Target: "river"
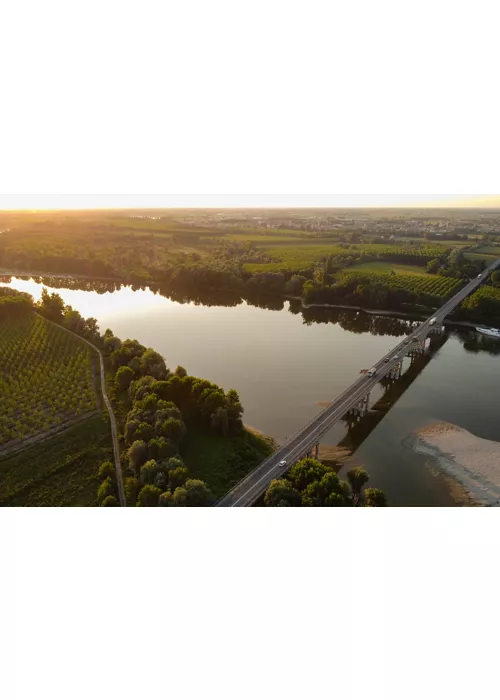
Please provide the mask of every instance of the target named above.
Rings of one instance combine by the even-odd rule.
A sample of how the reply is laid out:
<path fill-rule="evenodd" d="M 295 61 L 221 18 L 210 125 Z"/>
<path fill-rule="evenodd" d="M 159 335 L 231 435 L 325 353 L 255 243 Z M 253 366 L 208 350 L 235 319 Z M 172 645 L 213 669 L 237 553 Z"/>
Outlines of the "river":
<path fill-rule="evenodd" d="M 122 288 L 111 293 L 64 288 L 74 286 L 59 279 L 56 291 L 83 315 L 96 317 L 102 331 L 109 327 L 121 338 L 134 338 L 162 353 L 171 369 L 182 364 L 190 374 L 206 378 L 224 387 L 238 390 L 245 410 L 244 423 L 280 441 L 291 435 L 355 380 L 362 368 L 368 368 L 398 342 L 409 326 L 408 320 L 369 315 L 348 310 L 321 309 L 301 311 L 297 304 L 279 301 L 270 305 L 281 309 L 263 308 L 244 302 L 236 306 L 213 306 L 177 302 L 146 289 Z M 342 444 L 353 451 L 340 475 L 351 465 L 363 465 L 371 475 L 370 485 L 384 489 L 391 506 L 452 506 L 462 501 L 451 479 L 435 469 L 428 457 L 414 452 L 412 435 L 427 425 L 439 421 L 453 423 L 483 438 L 500 441 L 500 422 L 498 418 L 498 397 L 500 393 L 500 343 L 480 336 L 472 331 L 456 329 L 450 332 L 434 346 L 428 357 L 417 359 L 412 365 L 406 358 L 403 379 L 379 389 L 372 399 L 378 410 L 356 425 L 338 424 L 323 441 L 330 446 Z M 39 280 L 13 278 L 9 285 L 39 298 L 43 287 Z"/>

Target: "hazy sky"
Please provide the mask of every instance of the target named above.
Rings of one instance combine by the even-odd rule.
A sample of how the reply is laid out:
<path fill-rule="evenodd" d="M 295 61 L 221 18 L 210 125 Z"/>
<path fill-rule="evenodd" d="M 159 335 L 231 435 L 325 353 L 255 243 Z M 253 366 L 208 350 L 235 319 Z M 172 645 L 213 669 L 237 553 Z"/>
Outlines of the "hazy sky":
<path fill-rule="evenodd" d="M 123 207 L 127 208 L 158 207 L 271 207 L 371 207 L 412 206 L 497 206 L 500 201 L 500 195 L 425 194 L 352 194 L 286 195 L 282 194 L 224 195 L 196 195 L 138 194 L 120 195 L 114 194 L 104 195 L 61 195 L 14 194 L 0 196 L 0 209 L 70 209 Z"/>

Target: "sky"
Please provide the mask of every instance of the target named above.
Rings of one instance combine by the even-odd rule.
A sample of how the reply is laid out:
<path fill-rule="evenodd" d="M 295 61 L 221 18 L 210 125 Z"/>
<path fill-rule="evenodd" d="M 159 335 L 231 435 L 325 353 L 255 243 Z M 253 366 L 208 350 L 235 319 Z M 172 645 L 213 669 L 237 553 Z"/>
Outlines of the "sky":
<path fill-rule="evenodd" d="M 282 194 L 242 195 L 227 194 L 195 195 L 169 195 L 165 194 L 147 195 L 132 194 L 128 195 L 99 194 L 91 195 L 50 195 L 22 194 L 0 195 L 0 209 L 8 210 L 79 209 L 144 208 L 184 207 L 357 207 L 456 206 L 460 207 L 473 206 L 500 206 L 500 195 L 421 194 L 350 194 L 286 195 Z"/>

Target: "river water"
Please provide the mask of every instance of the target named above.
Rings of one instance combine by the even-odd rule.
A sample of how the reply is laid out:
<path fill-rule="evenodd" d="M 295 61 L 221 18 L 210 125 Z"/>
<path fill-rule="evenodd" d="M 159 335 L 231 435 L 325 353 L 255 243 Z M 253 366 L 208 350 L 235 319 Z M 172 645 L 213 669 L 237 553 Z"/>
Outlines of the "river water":
<path fill-rule="evenodd" d="M 245 411 L 245 423 L 281 441 L 292 434 L 358 378 L 361 369 L 370 367 L 399 341 L 410 325 L 407 320 L 368 315 L 349 310 L 321 309 L 302 311 L 293 303 L 279 301 L 271 305 L 282 310 L 264 308 L 244 302 L 232 307 L 177 302 L 146 289 L 123 288 L 113 292 L 101 292 L 64 288 L 64 280 L 58 280 L 56 292 L 83 315 L 96 317 L 103 332 L 108 327 L 121 338 L 134 338 L 164 355 L 170 369 L 182 364 L 190 374 L 206 378 L 224 387 L 238 389 Z M 457 504 L 457 491 L 450 479 L 435 470 L 427 457 L 412 451 L 413 434 L 430 423 L 445 421 L 458 425 L 483 438 L 500 441 L 498 398 L 500 394 L 500 343 L 478 335 L 470 330 L 455 330 L 436 342 L 427 357 L 405 362 L 403 379 L 378 388 L 370 402 L 378 409 L 356 424 L 339 423 L 324 439 L 325 446 L 343 445 L 353 451 L 340 475 L 351 465 L 363 465 L 371 475 L 370 485 L 384 489 L 391 506 L 449 506 Z M 43 287 L 39 280 L 12 278 L 11 286 L 39 298 Z"/>

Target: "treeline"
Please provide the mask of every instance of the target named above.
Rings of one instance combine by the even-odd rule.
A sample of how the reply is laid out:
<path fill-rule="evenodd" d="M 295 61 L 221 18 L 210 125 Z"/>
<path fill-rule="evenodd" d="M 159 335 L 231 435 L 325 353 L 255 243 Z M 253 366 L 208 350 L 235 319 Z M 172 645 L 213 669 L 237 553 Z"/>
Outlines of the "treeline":
<path fill-rule="evenodd" d="M 0 320 L 6 319 L 19 318 L 28 314 L 33 310 L 33 299 L 30 295 L 8 288 L 1 287 L 0 290 Z"/>
<path fill-rule="evenodd" d="M 308 458 L 299 462 L 292 467 L 284 479 L 274 480 L 270 485 L 264 497 L 264 503 L 266 507 L 354 507 L 360 506 L 373 507 L 384 507 L 388 504 L 385 495 L 381 490 L 373 488 L 363 490 L 370 477 L 365 470 L 358 467 L 350 470 L 347 474 L 348 482 L 341 481 L 333 468 L 313 459 Z"/>
<path fill-rule="evenodd" d="M 243 410 L 238 393 L 234 390 L 226 391 L 209 381 L 188 375 L 184 368 L 178 367 L 173 373 L 168 369 L 162 356 L 152 349 L 145 347 L 135 340 L 122 341 L 107 330 L 103 338 L 103 350 L 112 369 L 117 400 L 123 401 L 130 407 L 123 424 L 124 461 L 126 465 L 125 491 L 128 505 L 190 507 L 211 506 L 214 500 L 213 494 L 203 481 L 192 478 L 181 456 L 181 448 L 190 430 L 207 430 L 225 437 L 240 435 L 243 431 Z M 108 464 L 101 468 L 103 478 L 98 494 L 98 502 L 104 506 L 117 505 L 116 483 Z"/>
<path fill-rule="evenodd" d="M 308 304 L 324 304 L 354 306 L 376 309 L 388 309 L 401 310 L 410 307 L 424 307 L 430 309 L 440 307 L 443 298 L 436 296 L 403 288 L 395 284 L 391 284 L 391 276 L 352 274 L 341 278 L 335 285 L 323 286 L 309 282 L 304 287 L 303 293 L 304 301 Z"/>

